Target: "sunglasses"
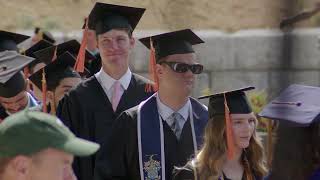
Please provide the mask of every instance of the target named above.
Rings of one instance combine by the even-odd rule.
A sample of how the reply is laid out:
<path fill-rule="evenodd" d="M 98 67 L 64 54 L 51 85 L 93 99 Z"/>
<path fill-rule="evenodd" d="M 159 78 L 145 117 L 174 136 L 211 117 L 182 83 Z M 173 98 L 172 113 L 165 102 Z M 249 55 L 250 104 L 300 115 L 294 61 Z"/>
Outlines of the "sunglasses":
<path fill-rule="evenodd" d="M 163 61 L 158 64 L 166 64 L 175 72 L 180 73 L 184 73 L 188 71 L 189 70 L 194 74 L 199 74 L 203 72 L 203 65 L 199 64 L 190 64 L 175 62 L 169 62 Z"/>

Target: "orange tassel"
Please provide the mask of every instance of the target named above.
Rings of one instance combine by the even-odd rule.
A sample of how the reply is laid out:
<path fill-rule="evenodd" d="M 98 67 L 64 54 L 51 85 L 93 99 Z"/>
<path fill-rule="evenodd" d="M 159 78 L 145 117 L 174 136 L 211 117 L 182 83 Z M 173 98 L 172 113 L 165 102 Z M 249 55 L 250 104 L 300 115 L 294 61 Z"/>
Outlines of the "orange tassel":
<path fill-rule="evenodd" d="M 43 67 L 42 78 L 42 105 L 43 103 L 42 111 L 46 113 L 47 113 L 46 97 L 47 89 L 46 79 L 45 74 L 46 76 L 45 71 Z"/>
<path fill-rule="evenodd" d="M 75 66 L 74 64 L 74 69 L 78 72 L 82 73 L 84 72 L 85 56 L 87 43 L 88 31 L 88 17 L 86 20 L 85 28 L 83 34 L 83 36 L 81 44 L 76 61 Z"/>
<path fill-rule="evenodd" d="M 227 158 L 230 160 L 234 158 L 235 151 L 234 142 L 232 127 L 231 119 L 230 115 L 230 111 L 228 107 L 226 97 L 224 93 L 224 97 L 225 115 L 226 130 L 227 146 Z"/>
<path fill-rule="evenodd" d="M 153 82 L 154 80 L 154 84 L 147 84 L 145 89 L 145 93 L 146 92 L 158 91 L 159 85 L 159 80 L 155 70 L 156 65 L 155 50 L 154 46 L 153 45 L 152 39 L 150 37 L 150 49 L 149 66 L 149 77 Z"/>

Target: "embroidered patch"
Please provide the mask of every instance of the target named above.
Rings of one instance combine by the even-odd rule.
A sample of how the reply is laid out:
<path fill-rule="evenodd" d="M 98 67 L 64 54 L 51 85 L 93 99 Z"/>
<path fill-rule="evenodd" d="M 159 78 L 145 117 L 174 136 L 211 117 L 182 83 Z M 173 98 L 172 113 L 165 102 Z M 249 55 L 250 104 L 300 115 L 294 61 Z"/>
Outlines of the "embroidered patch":
<path fill-rule="evenodd" d="M 145 162 L 144 165 L 144 170 L 146 171 L 147 175 L 146 180 L 160 180 L 161 178 L 160 171 L 161 167 L 160 162 L 153 159 L 153 156 L 156 156 L 154 155 L 146 155 L 149 156 L 149 161 Z"/>

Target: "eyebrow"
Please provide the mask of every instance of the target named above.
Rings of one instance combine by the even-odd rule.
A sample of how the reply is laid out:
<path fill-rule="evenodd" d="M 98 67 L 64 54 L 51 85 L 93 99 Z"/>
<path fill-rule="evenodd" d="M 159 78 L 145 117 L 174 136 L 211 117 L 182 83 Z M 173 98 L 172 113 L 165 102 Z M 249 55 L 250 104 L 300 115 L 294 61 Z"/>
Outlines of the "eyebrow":
<path fill-rule="evenodd" d="M 233 121 L 238 120 L 246 120 L 246 118 L 232 118 L 232 120 L 235 120 Z"/>
<path fill-rule="evenodd" d="M 62 88 L 72 88 L 74 86 L 67 85 L 63 85 Z"/>

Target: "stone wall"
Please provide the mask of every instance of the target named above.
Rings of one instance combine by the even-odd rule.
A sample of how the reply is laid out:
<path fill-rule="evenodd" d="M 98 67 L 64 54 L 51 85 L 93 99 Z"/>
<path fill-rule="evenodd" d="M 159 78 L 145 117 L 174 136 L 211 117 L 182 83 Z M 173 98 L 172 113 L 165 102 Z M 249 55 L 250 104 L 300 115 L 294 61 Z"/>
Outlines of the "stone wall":
<path fill-rule="evenodd" d="M 320 34 L 320 29 L 301 29 L 285 34 L 278 30 L 245 30 L 230 34 L 218 31 L 195 31 L 207 43 L 195 46 L 200 63 L 205 64 L 205 69 L 204 73 L 198 76 L 193 95 L 197 96 L 212 92 L 216 92 L 251 85 L 255 86 L 259 90 L 265 90 L 271 98 L 280 92 L 280 90 L 293 83 L 297 83 L 318 86 L 320 85 L 320 53 L 318 37 Z M 145 75 L 147 74 L 149 51 L 137 40 L 136 48 L 131 57 L 131 65 L 132 71 Z M 59 33 L 53 33 L 60 41 L 72 38 L 80 39 L 81 32 L 71 32 L 67 34 Z M 137 38 L 159 33 L 162 31 L 139 31 L 135 34 Z M 292 52 L 286 54 L 285 52 Z"/>
<path fill-rule="evenodd" d="M 320 53 L 318 37 L 320 34 L 320 29 L 302 29 L 287 33 L 276 30 L 251 30 L 241 31 L 231 34 L 224 33 L 217 31 L 196 31 L 207 43 L 196 46 L 197 54 L 200 62 L 205 65 L 205 72 L 198 76 L 194 92 L 194 96 L 198 96 L 209 91 L 214 92 L 251 85 L 256 86 L 258 90 L 263 90 L 267 91 L 270 97 L 278 94 L 280 90 L 293 83 L 297 83 L 318 86 L 320 85 Z M 147 68 L 147 60 L 149 56 L 148 52 L 144 46 L 137 42 L 136 50 L 133 56 L 132 66 L 134 71 L 143 73 Z M 138 38 L 139 36 L 144 33 L 139 33 Z M 285 52 L 292 52 L 286 54 Z"/>

